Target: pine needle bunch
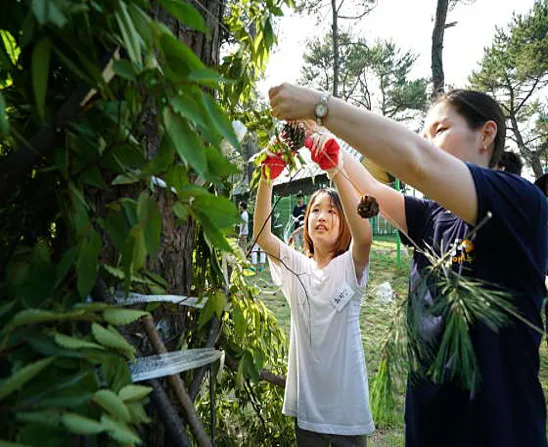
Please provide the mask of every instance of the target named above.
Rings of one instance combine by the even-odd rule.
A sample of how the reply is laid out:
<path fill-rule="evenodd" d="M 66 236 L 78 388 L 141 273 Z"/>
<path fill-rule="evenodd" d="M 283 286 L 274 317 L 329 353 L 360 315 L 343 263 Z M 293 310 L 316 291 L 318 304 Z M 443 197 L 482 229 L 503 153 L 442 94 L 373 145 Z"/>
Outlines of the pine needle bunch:
<path fill-rule="evenodd" d="M 405 325 L 402 321 L 405 317 L 406 298 L 395 304 L 393 316 L 381 346 L 378 369 L 371 385 L 371 392 L 370 399 L 373 416 L 377 426 L 382 427 L 392 426 L 398 420 L 401 409 L 399 399 L 400 391 L 405 385 L 405 378 L 408 370 L 405 338 Z"/>
<path fill-rule="evenodd" d="M 412 303 L 416 306 L 420 306 L 420 311 L 410 310 L 407 320 L 407 340 L 410 357 L 411 377 L 425 377 L 436 383 L 455 382 L 460 384 L 464 389 L 473 390 L 477 388 L 481 378 L 472 339 L 472 334 L 479 323 L 496 332 L 511 323 L 509 315 L 517 315 L 517 311 L 511 302 L 511 296 L 508 292 L 497 289 L 491 284 L 475 279 L 468 278 L 451 269 L 438 266 L 429 267 L 422 281 L 436 287 L 435 302 L 430 306 L 419 303 Z M 439 335 L 427 340 L 421 332 L 421 322 L 414 319 L 417 313 L 426 318 L 439 321 L 442 326 Z"/>

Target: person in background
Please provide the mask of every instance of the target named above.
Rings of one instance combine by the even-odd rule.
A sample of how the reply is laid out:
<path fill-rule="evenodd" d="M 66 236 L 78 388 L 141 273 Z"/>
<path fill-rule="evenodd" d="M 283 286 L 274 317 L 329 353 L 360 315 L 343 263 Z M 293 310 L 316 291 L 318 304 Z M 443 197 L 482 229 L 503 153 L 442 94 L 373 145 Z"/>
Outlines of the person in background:
<path fill-rule="evenodd" d="M 247 203 L 242 200 L 239 204 L 239 208 L 241 220 L 239 227 L 239 232 L 238 241 L 240 246 L 246 255 L 247 253 L 247 243 L 249 232 L 249 216 L 247 210 Z"/>
<path fill-rule="evenodd" d="M 512 174 L 521 175 L 522 170 L 523 166 L 523 163 L 519 155 L 513 152 L 509 151 L 502 152 L 500 160 L 497 165 L 497 169 L 502 171 L 507 172 Z"/>
<path fill-rule="evenodd" d="M 304 201 L 304 197 L 301 191 L 296 196 L 297 200 L 297 204 L 293 207 L 292 215 L 294 223 L 294 231 L 293 231 L 290 239 L 294 244 L 295 248 L 302 251 L 303 245 L 303 230 L 304 216 L 307 205 Z"/>

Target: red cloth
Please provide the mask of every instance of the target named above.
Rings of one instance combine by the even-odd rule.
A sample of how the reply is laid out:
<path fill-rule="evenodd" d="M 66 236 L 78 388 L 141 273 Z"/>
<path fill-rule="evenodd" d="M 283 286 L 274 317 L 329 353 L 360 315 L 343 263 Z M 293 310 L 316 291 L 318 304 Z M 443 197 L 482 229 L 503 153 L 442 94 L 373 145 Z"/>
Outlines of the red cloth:
<path fill-rule="evenodd" d="M 270 178 L 270 180 L 274 180 L 281 174 L 285 167 L 286 163 L 280 155 L 272 154 L 274 155 L 267 155 L 266 159 L 262 163 L 262 173 L 264 177 Z M 268 177 L 266 167 L 269 167 L 270 171 Z"/>
<path fill-rule="evenodd" d="M 315 143 L 313 138 L 307 137 L 305 140 L 305 145 L 311 152 L 311 159 L 318 164 L 322 170 L 329 170 L 337 167 L 339 163 L 339 157 L 340 147 L 337 141 L 333 138 L 328 139 L 321 148 L 319 144 Z"/>

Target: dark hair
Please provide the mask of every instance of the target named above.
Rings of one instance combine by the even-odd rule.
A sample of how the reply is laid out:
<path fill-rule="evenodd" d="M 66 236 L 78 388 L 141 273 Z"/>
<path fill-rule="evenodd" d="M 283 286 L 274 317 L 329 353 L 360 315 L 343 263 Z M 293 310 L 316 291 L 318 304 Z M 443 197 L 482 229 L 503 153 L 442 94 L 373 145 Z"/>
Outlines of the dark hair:
<path fill-rule="evenodd" d="M 535 185 L 541 190 L 544 195 L 548 196 L 548 173 L 545 173 L 534 182 Z"/>
<path fill-rule="evenodd" d="M 298 198 L 304 198 L 304 196 L 302 192 L 300 191 L 299 191 L 296 196 Z"/>
<path fill-rule="evenodd" d="M 521 175 L 522 167 L 523 167 L 523 163 L 519 155 L 513 152 L 508 151 L 504 151 L 501 155 L 500 161 L 498 163 L 498 168 L 506 172 L 514 174 Z"/>
<path fill-rule="evenodd" d="M 481 127 L 488 121 L 493 120 L 497 125 L 497 133 L 494 140 L 494 145 L 489 164 L 490 169 L 497 166 L 505 145 L 506 131 L 505 116 L 498 102 L 485 93 L 477 91 L 456 89 L 443 94 L 436 99 L 435 104 L 442 102 L 447 102 L 454 108 L 456 112 L 466 120 L 470 128 L 475 130 Z"/>
<path fill-rule="evenodd" d="M 303 228 L 303 235 L 305 254 L 311 257 L 314 253 L 314 247 L 313 242 L 308 233 L 308 221 L 310 212 L 318 196 L 323 193 L 328 194 L 332 205 L 336 208 L 340 220 L 339 235 L 335 249 L 334 258 L 346 252 L 349 248 L 351 240 L 351 234 L 344 213 L 338 192 L 332 188 L 321 188 L 315 192 L 310 198 L 308 205 L 305 212 Z"/>
<path fill-rule="evenodd" d="M 240 201 L 239 204 L 239 206 L 243 208 L 245 210 L 247 210 L 247 203 L 243 201 Z"/>

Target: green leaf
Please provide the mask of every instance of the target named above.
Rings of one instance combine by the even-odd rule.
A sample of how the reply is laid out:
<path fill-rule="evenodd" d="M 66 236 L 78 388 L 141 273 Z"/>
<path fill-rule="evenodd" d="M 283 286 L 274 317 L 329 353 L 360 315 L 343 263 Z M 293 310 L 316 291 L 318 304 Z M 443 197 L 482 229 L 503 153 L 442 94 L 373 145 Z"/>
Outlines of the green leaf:
<path fill-rule="evenodd" d="M 189 183 L 188 178 L 187 171 L 184 166 L 179 164 L 172 166 L 163 179 L 167 182 L 166 183 L 173 187 L 176 191 L 180 191 Z"/>
<path fill-rule="evenodd" d="M 95 283 L 96 275 L 98 267 L 98 260 L 102 247 L 102 241 L 97 231 L 90 227 L 85 238 L 81 244 L 76 266 L 77 278 L 77 288 L 81 297 L 86 297 L 93 287 Z"/>
<path fill-rule="evenodd" d="M 105 223 L 105 228 L 116 248 L 121 251 L 124 249 L 126 243 L 126 239 L 130 229 L 124 210 L 119 203 L 115 203 L 108 206 L 109 209 Z"/>
<path fill-rule="evenodd" d="M 231 122 L 215 100 L 208 94 L 202 91 L 203 101 L 208 112 L 212 123 L 216 130 L 227 139 L 234 148 L 239 148 L 240 144 L 234 132 Z"/>
<path fill-rule="evenodd" d="M 251 381 L 255 383 L 259 382 L 259 373 L 254 363 L 252 355 L 250 351 L 246 350 L 244 353 L 242 360 L 244 364 L 244 371 Z"/>
<path fill-rule="evenodd" d="M 78 247 L 76 246 L 66 251 L 61 260 L 57 266 L 56 273 L 56 287 L 62 282 L 70 269 L 74 264 L 76 257 L 78 253 Z"/>
<path fill-rule="evenodd" d="M 153 159 L 143 168 L 142 173 L 143 176 L 150 176 L 165 172 L 172 166 L 174 160 L 175 150 L 174 146 L 171 141 L 169 137 L 163 136 L 159 151 Z"/>
<path fill-rule="evenodd" d="M 227 299 L 226 294 L 222 291 L 218 291 L 214 293 L 215 312 L 218 318 L 220 318 L 227 304 Z M 211 301 L 211 296 L 209 298 Z"/>
<path fill-rule="evenodd" d="M 221 315 L 225 308 L 227 303 L 226 296 L 223 292 L 219 291 L 210 296 L 204 306 L 200 312 L 199 321 L 199 327 L 203 327 L 213 316 L 214 314 L 220 319 Z"/>
<path fill-rule="evenodd" d="M 36 104 L 39 114 L 42 120 L 45 120 L 45 104 L 48 80 L 51 49 L 51 43 L 48 38 L 43 38 L 34 47 L 32 55 L 32 74 L 33 88 L 35 96 Z"/>
<path fill-rule="evenodd" d="M 141 43 L 142 41 L 140 36 L 136 30 L 132 19 L 129 15 L 126 4 L 123 1 L 119 3 L 120 7 L 120 11 L 115 13 L 115 17 L 119 27 L 126 49 L 131 60 L 137 67 L 141 67 Z"/>
<path fill-rule="evenodd" d="M 177 152 L 183 161 L 194 168 L 198 174 L 203 175 L 207 172 L 207 162 L 204 145 L 198 135 L 192 130 L 184 118 L 172 111 L 171 107 L 165 107 L 163 113 L 163 119 L 166 130 Z"/>
<path fill-rule="evenodd" d="M 152 48 L 153 42 L 153 38 L 151 22 L 152 23 L 151 17 L 135 2 L 131 2 L 129 5 L 129 13 L 134 25 L 145 45 Z M 149 5 L 143 4 L 146 8 Z M 153 52 L 150 50 L 149 55 Z"/>
<path fill-rule="evenodd" d="M 208 167 L 208 171 L 212 177 L 213 175 L 223 179 L 240 172 L 240 170 L 237 165 L 233 164 L 215 147 L 209 146 L 206 152 Z M 215 182 L 214 176 L 210 179 Z"/>
<path fill-rule="evenodd" d="M 65 349 L 56 344 L 52 338 L 44 333 L 37 332 L 28 334 L 27 337 L 28 344 L 38 353 L 48 357 L 52 356 L 70 358 L 83 358 L 88 354 L 79 353 L 78 351 Z"/>
<path fill-rule="evenodd" d="M 7 313 L 13 308 L 16 303 L 15 299 L 11 301 L 8 301 L 8 302 L 1 305 L 0 306 L 0 317 Z"/>
<path fill-rule="evenodd" d="M 80 317 L 84 317 L 85 311 L 80 310 L 66 313 L 59 313 L 36 309 L 29 309 L 18 312 L 13 318 L 9 324 L 10 327 L 16 327 L 21 325 L 55 321 L 61 321 L 69 319 L 77 319 Z"/>
<path fill-rule="evenodd" d="M 104 431 L 106 427 L 101 423 L 93 419 L 79 415 L 79 414 L 68 412 L 64 412 L 61 418 L 62 422 L 65 426 L 70 432 L 82 435 L 87 435 L 96 434 Z"/>
<path fill-rule="evenodd" d="M 4 136 L 8 135 L 9 131 L 9 123 L 6 112 L 6 104 L 4 96 L 0 92 L 0 134 Z"/>
<path fill-rule="evenodd" d="M 195 94 L 191 88 L 190 91 L 180 91 L 178 95 L 170 100 L 170 103 L 174 111 L 180 114 L 184 117 L 192 121 L 199 126 L 203 128 L 208 127 L 207 111 L 201 97 L 201 93 Z"/>
<path fill-rule="evenodd" d="M 114 328 L 110 327 L 108 330 L 96 323 L 92 323 L 92 333 L 97 342 L 104 346 L 118 350 L 124 353 L 130 357 L 133 357 L 135 353 L 135 348 L 126 341 Z"/>
<path fill-rule="evenodd" d="M 116 325 L 126 325 L 131 323 L 150 313 L 138 310 L 131 309 L 112 308 L 106 309 L 103 313 L 103 317 L 108 323 Z"/>
<path fill-rule="evenodd" d="M 190 72 L 201 69 L 205 67 L 203 63 L 193 51 L 169 32 L 164 32 L 159 40 L 164 53 L 166 60 L 167 67 L 169 68 L 169 76 L 177 80 L 181 80 L 186 78 Z"/>
<path fill-rule="evenodd" d="M 236 336 L 239 340 L 242 340 L 245 334 L 246 326 L 246 322 L 242 311 L 239 305 L 236 303 L 233 307 L 233 314 L 234 328 Z"/>
<path fill-rule="evenodd" d="M 119 174 L 111 183 L 113 185 L 124 185 L 136 183 L 140 181 L 140 179 L 138 176 L 134 175 Z"/>
<path fill-rule="evenodd" d="M 109 434 L 112 438 L 120 443 L 124 443 L 141 444 L 141 440 L 136 436 L 126 424 L 118 422 L 107 416 L 103 415 L 101 418 L 101 421 L 108 431 Z"/>
<path fill-rule="evenodd" d="M 137 271 L 145 265 L 147 253 L 145 239 L 145 233 L 142 227 L 137 224 L 131 229 L 130 234 L 128 249 L 131 248 L 131 271 Z"/>
<path fill-rule="evenodd" d="M 55 342 L 60 346 L 67 349 L 75 349 L 75 350 L 87 348 L 92 349 L 99 349 L 103 350 L 104 347 L 95 343 L 86 341 L 81 339 L 65 335 L 60 333 L 55 333 L 54 338 Z"/>
<path fill-rule="evenodd" d="M 198 322 L 198 328 L 202 328 L 206 323 L 210 321 L 214 314 L 216 309 L 216 305 L 214 297 L 211 297 L 214 299 L 208 299 L 203 307 L 200 311 Z"/>
<path fill-rule="evenodd" d="M 160 2 L 164 8 L 180 22 L 185 25 L 195 30 L 207 33 L 208 31 L 205 21 L 201 14 L 193 7 L 189 4 L 180 0 L 160 0 Z"/>
<path fill-rule="evenodd" d="M 144 237 L 146 249 L 150 256 L 154 256 L 160 243 L 162 228 L 162 216 L 155 201 L 151 199 L 147 193 L 143 191 L 138 198 L 137 213 L 140 225 L 144 228 Z"/>
<path fill-rule="evenodd" d="M 208 68 L 204 68 L 202 69 L 194 70 L 188 75 L 188 79 L 191 81 L 214 88 L 220 88 L 220 83 L 224 82 L 223 77 L 219 73 L 212 69 Z"/>
<path fill-rule="evenodd" d="M 32 10 L 37 20 L 40 25 L 44 25 L 49 22 L 54 24 L 61 28 L 68 22 L 65 16 L 53 1 L 49 0 L 32 0 Z"/>
<path fill-rule="evenodd" d="M 232 252 L 232 249 L 225 236 L 208 218 L 207 213 L 203 212 L 198 214 L 191 209 L 191 214 L 195 219 L 195 220 L 199 221 L 204 231 L 204 236 L 210 247 L 214 247 L 227 252 Z"/>
<path fill-rule="evenodd" d="M 45 411 L 25 412 L 27 413 L 19 412 L 16 415 L 16 419 L 21 422 L 34 423 L 46 426 L 53 427 L 58 427 L 60 423 L 61 419 L 61 413 L 58 411 L 45 410 Z"/>
<path fill-rule="evenodd" d="M 0 440 L 0 447 L 31 447 L 30 445 L 26 444 L 14 443 L 2 440 Z"/>
<path fill-rule="evenodd" d="M 127 385 L 121 389 L 118 394 L 121 399 L 125 402 L 132 401 L 137 401 L 141 400 L 147 396 L 151 393 L 152 389 L 151 387 L 142 386 L 138 385 Z"/>
<path fill-rule="evenodd" d="M 173 206 L 172 210 L 173 210 L 174 214 L 183 222 L 187 222 L 189 214 L 188 206 L 180 202 L 176 202 Z"/>
<path fill-rule="evenodd" d="M 196 196 L 192 203 L 192 209 L 201 217 L 206 217 L 216 227 L 220 229 L 230 229 L 240 222 L 240 217 L 234 203 L 225 197 L 221 196 L 217 196 L 209 193 L 205 195 Z"/>
<path fill-rule="evenodd" d="M 102 190 L 108 189 L 108 187 L 102 176 L 100 171 L 97 166 L 91 166 L 80 174 L 80 179 L 87 184 L 99 189 L 104 189 Z"/>
<path fill-rule="evenodd" d="M 113 416 L 120 420 L 124 422 L 129 422 L 131 418 L 128 409 L 123 400 L 110 390 L 106 389 L 103 389 L 96 392 L 94 396 L 93 400 L 104 409 Z"/>
<path fill-rule="evenodd" d="M 116 60 L 113 65 L 113 69 L 114 73 L 123 78 L 130 81 L 135 81 L 136 77 L 135 71 L 132 65 L 129 61 L 124 59 Z"/>
<path fill-rule="evenodd" d="M 152 421 L 145 412 L 143 404 L 135 402 L 132 402 L 127 404 L 131 417 L 131 422 L 135 424 L 148 423 Z"/>
<path fill-rule="evenodd" d="M 20 369 L 10 376 L 0 387 L 0 400 L 1 400 L 11 393 L 19 389 L 32 379 L 44 369 L 57 359 L 54 357 L 50 357 L 48 358 L 39 360 Z"/>

